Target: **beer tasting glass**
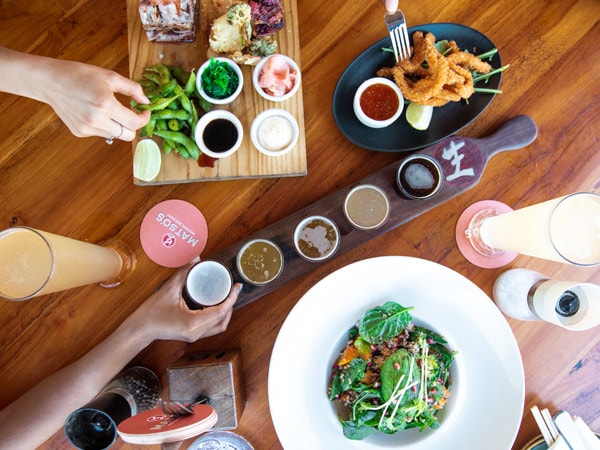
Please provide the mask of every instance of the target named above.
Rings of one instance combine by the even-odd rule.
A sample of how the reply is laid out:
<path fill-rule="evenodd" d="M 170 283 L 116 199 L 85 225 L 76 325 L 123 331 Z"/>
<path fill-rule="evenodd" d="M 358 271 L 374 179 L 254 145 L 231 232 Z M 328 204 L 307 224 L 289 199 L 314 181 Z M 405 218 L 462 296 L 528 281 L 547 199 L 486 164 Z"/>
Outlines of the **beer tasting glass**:
<path fill-rule="evenodd" d="M 507 263 L 518 254 L 579 266 L 591 266 L 600 263 L 600 195 L 588 192 L 578 192 L 513 211 L 501 204 L 505 209 L 490 206 L 490 201 L 479 202 L 484 206 L 470 211 L 466 210 L 457 225 L 457 242 L 461 251 L 471 262 L 482 267 L 499 267 Z M 464 215 L 468 220 L 462 230 L 459 228 Z M 502 262 L 496 265 L 489 262 L 496 258 Z M 461 239 L 461 231 L 466 239 Z"/>
<path fill-rule="evenodd" d="M 98 283 L 104 287 L 116 287 L 135 269 L 135 256 L 123 242 L 112 240 L 101 245 L 89 243 L 26 227 L 13 227 L 0 232 L 0 297 L 10 300 L 26 300 L 36 296 L 94 283 Z"/>

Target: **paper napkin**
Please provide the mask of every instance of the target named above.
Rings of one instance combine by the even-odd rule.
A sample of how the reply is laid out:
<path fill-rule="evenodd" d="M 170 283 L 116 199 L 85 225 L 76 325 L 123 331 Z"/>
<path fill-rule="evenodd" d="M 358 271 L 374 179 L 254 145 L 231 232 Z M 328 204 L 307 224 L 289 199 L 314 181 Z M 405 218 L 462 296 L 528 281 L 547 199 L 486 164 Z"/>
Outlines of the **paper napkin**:
<path fill-rule="evenodd" d="M 594 433 L 584 421 L 579 417 L 575 417 L 574 421 L 577 431 L 586 450 L 600 450 L 600 441 Z"/>

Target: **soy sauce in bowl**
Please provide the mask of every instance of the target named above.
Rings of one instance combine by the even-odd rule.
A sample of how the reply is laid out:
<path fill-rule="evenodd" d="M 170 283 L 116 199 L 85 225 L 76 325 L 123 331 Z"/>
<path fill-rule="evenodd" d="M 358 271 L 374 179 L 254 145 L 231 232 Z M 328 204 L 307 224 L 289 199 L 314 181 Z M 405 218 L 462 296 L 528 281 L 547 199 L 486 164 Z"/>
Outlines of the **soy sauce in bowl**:
<path fill-rule="evenodd" d="M 201 116 L 195 131 L 195 140 L 201 151 L 210 157 L 218 159 L 227 157 L 235 153 L 242 143 L 243 137 L 243 128 L 239 119 L 232 113 L 226 110 L 213 110 Z"/>
<path fill-rule="evenodd" d="M 236 127 L 230 120 L 220 118 L 222 119 L 216 119 L 208 123 L 205 129 L 204 129 L 202 137 L 205 144 L 210 151 L 221 153 L 227 151 L 233 147 L 238 138 L 238 132 Z"/>

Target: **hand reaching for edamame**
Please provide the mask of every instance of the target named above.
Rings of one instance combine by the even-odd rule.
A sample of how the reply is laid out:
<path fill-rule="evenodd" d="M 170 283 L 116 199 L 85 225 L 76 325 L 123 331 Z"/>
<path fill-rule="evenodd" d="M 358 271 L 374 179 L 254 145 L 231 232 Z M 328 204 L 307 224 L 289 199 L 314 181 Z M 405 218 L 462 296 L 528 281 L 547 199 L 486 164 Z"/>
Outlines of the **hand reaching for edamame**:
<path fill-rule="evenodd" d="M 0 68 L 3 74 L 0 78 L 0 91 L 28 97 L 48 104 L 76 137 L 96 136 L 119 139 L 125 141 L 133 141 L 136 131 L 148 123 L 151 114 L 147 111 L 136 113 L 127 106 L 120 103 L 114 94 L 121 94 L 143 104 L 149 102 L 139 84 L 113 71 L 83 63 L 27 54 L 0 47 Z"/>

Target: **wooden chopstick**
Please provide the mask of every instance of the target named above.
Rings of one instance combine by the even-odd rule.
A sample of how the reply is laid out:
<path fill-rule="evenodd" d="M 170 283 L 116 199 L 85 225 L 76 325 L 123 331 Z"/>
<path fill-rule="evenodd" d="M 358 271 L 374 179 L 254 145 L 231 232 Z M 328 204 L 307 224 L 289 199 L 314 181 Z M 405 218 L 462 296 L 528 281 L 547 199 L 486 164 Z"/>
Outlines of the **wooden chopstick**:
<path fill-rule="evenodd" d="M 541 410 L 541 412 L 542 416 L 552 437 L 553 441 L 557 440 L 559 436 L 559 432 L 549 411 L 547 408 L 545 408 Z"/>
<path fill-rule="evenodd" d="M 548 447 L 550 447 L 554 441 L 549 429 L 538 407 L 534 405 L 531 409 L 532 414 L 537 424 Z"/>

